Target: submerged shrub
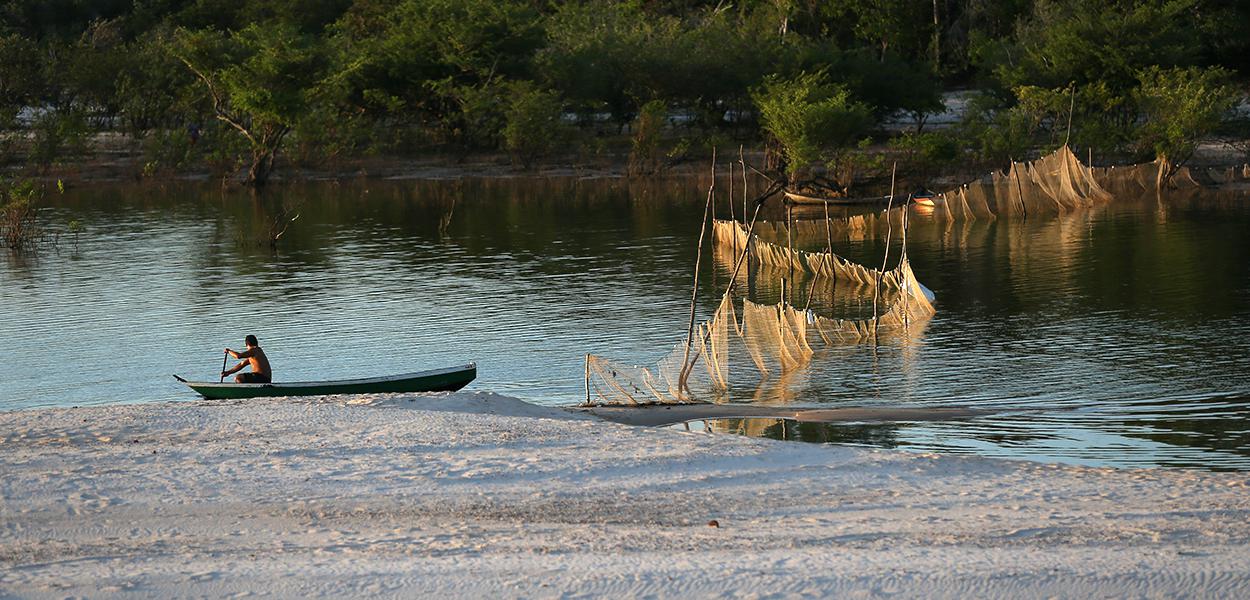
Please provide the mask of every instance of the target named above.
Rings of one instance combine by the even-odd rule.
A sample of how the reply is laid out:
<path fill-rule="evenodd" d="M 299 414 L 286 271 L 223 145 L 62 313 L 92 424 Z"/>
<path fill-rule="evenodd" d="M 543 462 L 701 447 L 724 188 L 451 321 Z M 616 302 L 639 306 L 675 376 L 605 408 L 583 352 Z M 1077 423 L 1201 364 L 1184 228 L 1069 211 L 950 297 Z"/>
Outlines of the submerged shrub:
<path fill-rule="evenodd" d="M 629 162 L 629 172 L 634 175 L 643 174 L 652 174 L 658 172 L 661 167 L 661 152 L 660 148 L 662 129 L 668 113 L 668 108 L 665 102 L 658 100 L 653 100 L 642 106 L 636 119 Z"/>
<path fill-rule="evenodd" d="M 37 221 L 37 209 L 38 191 L 33 183 L 29 181 L 8 182 L 0 181 L 0 237 L 6 247 L 12 250 L 23 250 L 32 248 L 42 236 Z"/>

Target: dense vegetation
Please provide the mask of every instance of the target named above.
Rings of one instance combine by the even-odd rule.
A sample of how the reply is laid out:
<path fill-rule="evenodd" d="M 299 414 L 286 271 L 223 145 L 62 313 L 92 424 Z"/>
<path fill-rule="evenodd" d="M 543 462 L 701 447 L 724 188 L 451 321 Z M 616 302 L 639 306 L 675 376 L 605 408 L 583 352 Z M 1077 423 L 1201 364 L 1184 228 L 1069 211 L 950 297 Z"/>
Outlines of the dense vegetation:
<path fill-rule="evenodd" d="M 777 167 L 793 174 L 817 165 L 845 180 L 856 164 L 847 151 L 883 139 L 880 126 L 886 119 L 911 123 L 906 133 L 887 140 L 896 152 L 927 164 L 1005 160 L 1069 141 L 1108 157 L 1189 159 L 1196 138 L 1230 125 L 1229 110 L 1240 96 L 1232 85 L 1250 73 L 1250 4 L 1237 0 L 744 0 L 739 1 L 655 0 L 561 2 L 501 0 L 0 0 L 0 161 L 39 165 L 81 157 L 100 132 L 121 132 L 143 148 L 147 173 L 189 168 L 247 172 L 246 181 L 263 185 L 279 153 L 304 163 L 370 155 L 507 151 L 521 166 L 558 152 L 583 160 L 628 151 L 634 170 L 649 171 L 714 146 L 766 143 Z M 942 110 L 941 91 L 955 86 L 979 90 L 964 121 L 954 128 L 924 128 L 929 117 Z"/>

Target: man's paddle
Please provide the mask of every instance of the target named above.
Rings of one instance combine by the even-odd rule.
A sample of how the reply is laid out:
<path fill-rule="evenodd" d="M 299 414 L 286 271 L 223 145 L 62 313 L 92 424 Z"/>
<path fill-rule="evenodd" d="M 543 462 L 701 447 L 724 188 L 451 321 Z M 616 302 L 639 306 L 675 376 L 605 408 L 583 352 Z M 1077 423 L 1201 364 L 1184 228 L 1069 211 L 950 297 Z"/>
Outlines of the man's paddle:
<path fill-rule="evenodd" d="M 224 382 L 225 372 L 227 361 L 230 355 L 227 350 L 223 355 L 223 364 L 221 370 L 221 374 L 219 379 L 219 383 Z"/>

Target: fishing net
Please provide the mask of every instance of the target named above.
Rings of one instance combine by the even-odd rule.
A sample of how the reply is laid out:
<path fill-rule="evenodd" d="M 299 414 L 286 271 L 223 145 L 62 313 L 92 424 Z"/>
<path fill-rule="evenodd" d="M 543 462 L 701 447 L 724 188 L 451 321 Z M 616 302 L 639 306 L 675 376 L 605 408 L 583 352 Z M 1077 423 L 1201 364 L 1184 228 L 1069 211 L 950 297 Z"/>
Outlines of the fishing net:
<path fill-rule="evenodd" d="M 776 237 L 785 237 L 784 233 L 777 232 L 785 223 L 757 222 L 749 243 L 746 229 L 740 222 L 718 220 L 713 223 L 713 239 L 716 259 L 726 266 L 732 265 L 743 248 L 748 250 L 748 259 L 753 268 L 760 268 L 778 273 L 791 271 L 821 278 L 838 283 L 844 282 L 859 286 L 874 287 L 880 280 L 885 286 L 899 289 L 900 280 L 881 271 L 856 263 L 831 252 L 818 252 L 798 250 L 765 240 L 753 234 L 761 228 Z M 807 244 L 816 238 L 810 233 L 814 228 L 826 226 L 826 221 L 794 221 L 793 231 L 804 229 L 810 232 L 802 236 Z M 881 216 L 879 220 L 884 221 L 887 217 Z M 819 239 L 824 240 L 828 232 Z"/>
<path fill-rule="evenodd" d="M 1220 184 L 1236 183 L 1250 179 L 1250 164 L 1243 164 L 1242 166 L 1221 168 L 1211 168 L 1207 169 L 1207 177 L 1215 183 Z"/>
<path fill-rule="evenodd" d="M 901 199 L 894 210 L 875 212 L 864 214 L 836 216 L 830 219 L 794 219 L 788 228 L 784 221 L 761 221 L 756 223 L 752 234 L 766 240 L 780 242 L 787 239 L 788 232 L 794 243 L 801 246 L 824 246 L 829 242 L 858 242 L 877 238 L 886 229 L 885 224 L 892 219 L 896 226 L 899 222 L 902 204 Z"/>
<path fill-rule="evenodd" d="M 888 284 L 894 291 L 880 296 L 880 308 L 871 318 L 840 319 L 823 316 L 785 302 L 763 304 L 742 298 L 740 319 L 733 294 L 725 294 L 712 318 L 698 325 L 689 347 L 682 341 L 651 367 L 628 366 L 601 356 L 587 355 L 588 391 L 593 401 L 609 404 L 628 405 L 717 401 L 735 386 L 759 386 L 762 379 L 800 370 L 811 362 L 817 347 L 827 347 L 918 334 L 934 314 L 934 308 L 904 256 L 899 265 L 882 274 L 882 290 Z"/>
<path fill-rule="evenodd" d="M 697 326 L 688 348 L 685 341 L 679 343 L 653 365 L 645 367 L 628 365 L 612 359 L 592 354 L 587 355 L 587 389 L 589 398 L 605 404 L 627 405 L 662 404 L 715 401 L 729 388 L 729 342 L 740 337 L 742 329 L 736 318 L 731 298 L 727 295 L 713 317 Z"/>
<path fill-rule="evenodd" d="M 1059 214 L 1090 206 L 1095 202 L 1110 200 L 1112 196 L 1099 182 L 1094 170 L 1082 164 L 1066 145 L 1036 161 L 1027 163 L 1013 162 L 1007 171 L 995 171 L 978 180 L 942 194 L 941 214 L 951 220 L 993 219 L 997 216 L 1045 214 Z"/>

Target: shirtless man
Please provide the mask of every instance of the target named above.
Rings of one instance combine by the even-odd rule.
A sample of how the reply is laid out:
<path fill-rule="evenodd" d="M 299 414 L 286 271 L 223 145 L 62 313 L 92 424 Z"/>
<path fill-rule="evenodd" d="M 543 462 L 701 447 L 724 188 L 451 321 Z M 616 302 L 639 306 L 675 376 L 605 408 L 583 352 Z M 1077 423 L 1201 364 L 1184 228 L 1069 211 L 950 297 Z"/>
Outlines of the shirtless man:
<path fill-rule="evenodd" d="M 225 352 L 236 359 L 244 359 L 240 363 L 228 370 L 222 372 L 223 378 L 244 368 L 250 366 L 252 371 L 241 373 L 234 378 L 237 383 L 271 383 L 271 367 L 263 350 L 259 347 L 257 339 L 254 335 L 246 335 L 245 342 L 247 349 L 242 352 L 236 352 L 226 347 Z"/>

